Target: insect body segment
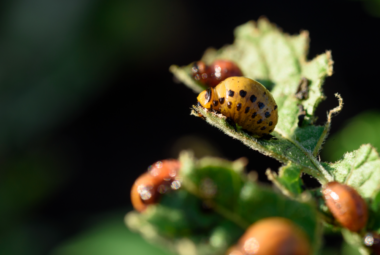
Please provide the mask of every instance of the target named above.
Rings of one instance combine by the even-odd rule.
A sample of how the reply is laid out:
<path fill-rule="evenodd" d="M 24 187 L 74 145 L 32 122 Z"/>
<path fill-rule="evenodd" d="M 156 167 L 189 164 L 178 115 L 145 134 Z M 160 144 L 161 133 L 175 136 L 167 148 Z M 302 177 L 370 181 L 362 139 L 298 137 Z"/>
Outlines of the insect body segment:
<path fill-rule="evenodd" d="M 307 255 L 311 254 L 311 246 L 303 230 L 302 230 L 288 219 L 277 217 L 273 217 L 260 220 L 250 226 L 239 240 L 237 244 L 227 251 L 227 255 L 294 255 Z"/>
<path fill-rule="evenodd" d="M 234 62 L 227 60 L 216 60 L 208 67 L 204 62 L 200 61 L 193 64 L 192 71 L 192 75 L 194 79 L 205 85 L 210 87 L 214 87 L 224 80 L 229 77 L 236 76 L 241 76 L 243 75 L 240 69 Z"/>
<path fill-rule="evenodd" d="M 329 209 L 337 221 L 344 227 L 354 232 L 361 230 L 366 225 L 368 218 L 368 212 L 366 203 L 364 200 L 355 189 L 347 185 L 339 183 L 335 181 L 327 184 L 323 189 L 323 193 L 326 204 Z"/>
<path fill-rule="evenodd" d="M 254 134 L 261 136 L 268 134 L 274 130 L 278 120 L 278 112 L 276 103 L 270 92 L 261 84 L 248 78 L 242 77 L 229 77 L 214 88 L 211 88 L 200 93 L 197 99 L 202 106 L 208 109 L 212 109 L 221 113 L 232 120 L 246 130 Z"/>
<path fill-rule="evenodd" d="M 180 164 L 177 160 L 162 160 L 164 161 L 159 161 L 150 166 L 147 172 L 141 175 L 135 182 L 132 188 L 131 193 L 131 198 L 132 204 L 135 209 L 140 212 L 144 211 L 149 205 L 157 203 L 161 195 L 167 192 L 172 189 L 175 190 L 180 187 L 180 183 L 176 178 L 179 172 Z"/>

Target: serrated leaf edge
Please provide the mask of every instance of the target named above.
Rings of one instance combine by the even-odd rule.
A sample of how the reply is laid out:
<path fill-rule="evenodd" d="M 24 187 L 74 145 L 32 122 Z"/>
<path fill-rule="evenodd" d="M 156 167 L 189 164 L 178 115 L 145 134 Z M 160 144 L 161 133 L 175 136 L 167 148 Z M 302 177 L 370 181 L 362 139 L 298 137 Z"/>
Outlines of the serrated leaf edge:
<path fill-rule="evenodd" d="M 338 106 L 334 108 L 327 113 L 327 121 L 325 124 L 323 132 L 319 139 L 315 148 L 314 147 L 313 155 L 316 157 L 319 153 L 322 147 L 322 146 L 326 139 L 328 135 L 331 128 L 331 124 L 333 115 L 337 115 L 343 108 L 343 100 L 340 94 L 336 93 L 335 96 L 336 97 L 338 98 Z"/>

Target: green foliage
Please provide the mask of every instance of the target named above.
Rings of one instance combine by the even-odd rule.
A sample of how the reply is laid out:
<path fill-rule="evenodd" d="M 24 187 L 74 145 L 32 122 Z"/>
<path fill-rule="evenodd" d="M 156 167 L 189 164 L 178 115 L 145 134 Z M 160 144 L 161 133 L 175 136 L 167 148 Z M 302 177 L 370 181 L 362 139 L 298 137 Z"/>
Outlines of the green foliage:
<path fill-rule="evenodd" d="M 321 162 L 318 156 L 330 129 L 332 115 L 339 112 L 343 105 L 341 97 L 336 93 L 340 105 L 328 112 L 326 125 L 320 126 L 315 125 L 315 111 L 318 105 L 324 98 L 322 87 L 325 77 L 332 75 L 332 63 L 331 52 L 327 52 L 309 61 L 306 58 L 309 40 L 307 31 L 302 31 L 299 35 L 289 36 L 265 19 L 260 19 L 257 23 L 249 22 L 235 29 L 235 42 L 218 50 L 209 48 L 201 59 L 208 65 L 217 59 L 232 60 L 240 66 L 245 76 L 260 82 L 270 90 L 278 105 L 279 121 L 270 138 L 260 138 L 230 126 L 223 115 L 200 106 L 193 106 L 192 114 L 197 117 L 201 115 L 206 122 L 262 154 L 272 157 L 284 164 L 277 173 L 269 169 L 266 174 L 280 192 L 275 191 L 271 188 L 258 184 L 250 174 L 244 174 L 244 162 L 240 160 L 233 162 L 212 158 L 194 159 L 190 153 L 182 153 L 180 158 L 181 164 L 180 176 L 182 184 L 181 190 L 167 196 L 157 205 L 151 205 L 143 214 L 131 213 L 127 215 L 126 222 L 129 227 L 145 235 L 148 239 L 170 245 L 174 251 L 180 254 L 223 254 L 229 246 L 233 245 L 249 225 L 263 218 L 277 216 L 288 218 L 305 231 L 312 245 L 314 254 L 322 254 L 319 244 L 321 243 L 321 222 L 327 230 L 340 230 L 346 242 L 343 247 L 345 254 L 370 254 L 362 240 L 365 231 L 380 230 L 380 174 L 377 170 L 380 166 L 380 158 L 375 148 L 370 145 L 362 145 L 358 150 L 345 154 L 342 160 L 332 163 Z M 340 227 L 333 218 L 322 198 L 321 189 L 304 190 L 301 174 L 310 174 L 323 185 L 334 180 L 347 184 L 357 189 L 367 202 L 370 209 L 370 218 L 366 227 L 361 233 L 353 233 Z M 197 94 L 206 88 L 192 78 L 191 70 L 192 64 L 183 67 L 171 66 L 170 71 Z M 301 98 L 295 96 L 300 84 L 307 82 L 307 96 Z M 199 209 L 200 202 L 212 210 L 206 214 Z M 306 113 L 304 120 L 300 123 L 299 115 L 301 105 Z M 218 233 L 218 242 L 212 240 L 217 239 L 214 233 Z"/>
<path fill-rule="evenodd" d="M 314 119 L 313 114 L 318 104 L 324 97 L 321 87 L 325 77 L 332 74 L 332 64 L 331 53 L 327 52 L 308 62 L 306 60 L 309 39 L 306 31 L 297 36 L 290 36 L 281 32 L 277 27 L 271 24 L 265 19 L 260 19 L 257 24 L 250 22 L 239 27 L 235 31 L 236 38 L 233 45 L 226 46 L 219 50 L 208 49 L 202 59 L 208 64 L 216 59 L 227 59 L 232 60 L 238 64 L 246 77 L 260 81 L 271 90 L 278 106 L 279 121 L 273 134 L 277 139 L 266 140 L 256 139 L 240 131 L 236 132 L 228 126 L 222 117 L 199 107 L 195 107 L 196 111 L 206 117 L 206 121 L 222 130 L 227 134 L 243 142 L 253 149 L 287 164 L 289 161 L 297 165 L 305 171 L 324 182 L 331 180 L 331 176 L 324 170 L 314 156 L 319 151 L 329 129 L 329 122 L 325 127 L 312 125 Z M 191 77 L 191 65 L 181 68 L 172 65 L 171 70 L 177 77 L 194 90 L 198 92 L 204 90 L 203 86 L 195 82 Z M 294 96 L 302 77 L 308 78 L 309 97 L 302 101 Z M 307 115 L 300 128 L 298 116 L 299 107 L 302 103 Z"/>
<path fill-rule="evenodd" d="M 362 145 L 358 150 L 345 154 L 343 159 L 335 163 L 329 164 L 324 163 L 324 165 L 329 172 L 329 173 L 333 175 L 335 180 L 339 182 L 347 184 L 354 188 L 365 198 L 373 198 L 380 189 L 380 175 L 379 171 L 380 165 L 380 160 L 379 156 L 377 152 L 371 145 L 367 144 L 368 145 Z"/>
<path fill-rule="evenodd" d="M 297 195 L 301 194 L 302 190 L 301 187 L 302 183 L 300 177 L 301 171 L 302 169 L 298 166 L 293 164 L 289 164 L 286 166 L 284 166 L 279 169 L 279 175 L 278 175 L 270 170 L 267 171 L 267 175 L 270 180 L 275 183 L 275 185 L 281 189 L 286 195 L 291 196 Z"/>
<path fill-rule="evenodd" d="M 324 149 L 321 153 L 322 158 L 327 161 L 336 161 L 342 158 L 342 155 L 348 151 L 352 151 L 360 147 L 361 144 L 369 143 L 376 148 L 380 148 L 380 136 L 377 134 L 380 129 L 380 112 L 373 110 L 369 110 L 356 115 L 344 123 L 339 131 L 333 135 L 329 137 L 325 144 Z"/>
<path fill-rule="evenodd" d="M 204 158 L 196 161 L 190 153 L 181 153 L 180 159 L 182 167 L 180 177 L 183 185 L 179 192 L 174 192 L 165 198 L 158 205 L 150 206 L 143 214 L 131 213 L 126 216 L 127 226 L 147 236 L 147 238 L 166 245 L 174 240 L 171 246 L 172 250 L 182 254 L 223 254 L 227 248 L 235 243 L 249 225 L 263 218 L 276 216 L 288 218 L 297 224 L 300 228 L 304 230 L 316 250 L 318 246 L 320 232 L 317 220 L 317 212 L 311 201 L 300 202 L 289 198 L 275 191 L 252 180 L 245 175 L 243 169 L 244 163 L 240 160 L 233 162 L 215 158 Z M 187 246 L 196 247 L 194 253 L 189 253 L 183 246 L 184 241 Z M 202 211 L 202 204 L 213 210 Z"/>

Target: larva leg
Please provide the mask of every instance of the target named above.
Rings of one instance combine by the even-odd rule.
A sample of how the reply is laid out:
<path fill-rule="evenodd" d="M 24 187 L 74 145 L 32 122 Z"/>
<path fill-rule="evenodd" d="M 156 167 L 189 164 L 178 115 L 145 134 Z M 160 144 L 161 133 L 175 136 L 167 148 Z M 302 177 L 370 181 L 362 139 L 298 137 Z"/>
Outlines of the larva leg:
<path fill-rule="evenodd" d="M 237 130 L 236 123 L 234 122 L 232 118 L 228 118 L 227 117 L 226 122 L 233 127 L 236 132 Z"/>

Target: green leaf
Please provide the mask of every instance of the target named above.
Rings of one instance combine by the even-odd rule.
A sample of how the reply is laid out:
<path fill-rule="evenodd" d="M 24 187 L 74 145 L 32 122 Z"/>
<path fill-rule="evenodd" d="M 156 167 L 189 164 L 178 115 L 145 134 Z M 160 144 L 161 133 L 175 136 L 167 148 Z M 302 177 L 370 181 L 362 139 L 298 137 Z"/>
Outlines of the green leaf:
<path fill-rule="evenodd" d="M 355 233 L 343 228 L 342 230 L 342 234 L 347 244 L 343 251 L 347 253 L 342 253 L 345 254 L 350 254 L 354 255 L 358 254 L 363 255 L 369 255 L 371 254 L 368 248 L 364 246 L 362 237 L 359 234 Z"/>
<path fill-rule="evenodd" d="M 182 153 L 180 157 L 181 165 L 180 177 L 182 185 L 180 192 L 174 192 L 165 196 L 158 205 L 150 207 L 141 214 L 129 213 L 126 218 L 126 222 L 129 228 L 138 231 L 151 240 L 171 248 L 174 251 L 180 254 L 196 254 L 200 255 L 217 254 L 224 254 L 228 247 L 232 246 L 244 232 L 249 225 L 261 219 L 269 217 L 284 217 L 289 219 L 304 230 L 315 251 L 319 247 L 320 231 L 315 205 L 309 201 L 299 202 L 274 191 L 269 187 L 259 185 L 244 174 L 245 161 L 239 160 L 232 162 L 215 158 L 204 158 L 196 161 L 190 153 Z M 199 206 L 203 204 L 210 208 L 206 213 Z"/>
<path fill-rule="evenodd" d="M 210 199 L 214 209 L 220 214 L 241 226 L 245 227 L 263 218 L 272 217 L 284 217 L 291 220 L 304 230 L 315 247 L 317 246 L 318 232 L 317 214 L 313 203 L 309 202 L 299 202 L 288 198 L 278 193 L 274 192 L 271 188 L 260 185 L 242 175 L 242 164 L 239 165 L 239 161 L 230 164 L 227 169 L 228 163 L 214 158 L 206 158 L 196 161 L 188 154 L 181 154 L 181 163 L 186 166 L 183 170 L 183 181 L 184 187 L 189 189 L 191 192 L 204 199 Z"/>
<path fill-rule="evenodd" d="M 324 163 L 326 168 L 336 181 L 346 184 L 356 189 L 367 202 L 369 206 L 369 218 L 366 229 L 370 231 L 376 231 L 380 230 L 380 174 L 379 170 L 380 166 L 380 158 L 375 148 L 368 144 L 361 146 L 358 150 L 345 154 L 342 160 L 331 164 Z M 342 230 L 343 235 L 348 244 L 354 247 L 358 245 L 363 246 L 359 250 L 360 254 L 367 254 L 366 249 L 362 244 L 361 237 L 358 235 L 345 230 Z"/>
<path fill-rule="evenodd" d="M 380 148 L 380 137 L 377 130 L 380 130 L 380 110 L 369 110 L 360 113 L 351 118 L 342 125 L 342 127 L 327 140 L 321 153 L 322 158 L 326 161 L 334 162 L 340 159 L 345 152 L 355 150 L 363 144 L 370 143 L 376 148 Z"/>
<path fill-rule="evenodd" d="M 369 221 L 367 225 L 367 229 L 377 231 L 375 232 L 380 232 L 380 190 L 378 190 L 376 194 L 372 198 L 369 210 Z"/>
<path fill-rule="evenodd" d="M 323 163 L 323 164 L 329 173 L 333 176 L 336 181 L 346 184 L 356 189 L 360 193 L 363 198 L 368 199 L 372 198 L 379 192 L 380 186 L 380 174 L 379 170 L 380 166 L 380 159 L 377 151 L 372 145 L 368 144 L 361 146 L 358 150 L 345 154 L 342 160 L 331 164 Z"/>
<path fill-rule="evenodd" d="M 270 170 L 267 170 L 266 174 L 267 174 L 269 180 L 270 180 L 286 195 L 290 197 L 295 197 L 302 193 L 302 189 L 301 187 L 302 183 L 301 178 L 301 170 L 302 170 L 298 165 L 294 165 L 290 163 L 288 165 L 281 167 L 279 171 L 279 175 L 278 175 Z"/>
<path fill-rule="evenodd" d="M 281 162 L 286 163 L 291 162 L 303 169 L 302 171 L 311 175 L 318 179 L 322 183 L 332 179 L 328 172 L 323 167 L 319 161 L 312 155 L 312 152 L 306 150 L 301 144 L 294 140 L 292 140 L 278 133 L 277 130 L 271 133 L 274 137 L 268 140 L 264 139 L 260 139 L 253 137 L 241 130 L 236 130 L 227 123 L 225 116 L 210 111 L 201 107 L 195 106 L 193 114 L 196 115 L 199 113 L 206 117 L 205 120 L 210 124 L 222 130 L 226 134 L 234 138 L 239 140 L 249 147 L 263 154 L 274 158 Z"/>
<path fill-rule="evenodd" d="M 218 183 L 224 183 L 223 189 L 218 190 L 218 203 L 229 204 L 233 203 L 243 183 L 240 173 L 236 175 L 235 171 L 243 171 L 243 166 L 242 161 L 232 162 L 207 158 L 202 161 L 206 166 L 210 172 L 202 172 L 212 174 L 200 176 L 205 178 L 202 183 L 203 191 L 202 195 L 196 194 L 191 189 L 191 184 L 184 185 L 190 181 L 185 177 L 187 171 L 194 171 L 194 165 L 193 159 L 188 157 L 187 162 L 181 162 L 181 171 L 182 187 L 177 191 L 165 194 L 160 201 L 160 204 L 149 206 L 147 210 L 140 214 L 133 212 L 128 214 L 126 218 L 126 222 L 129 228 L 139 232 L 149 240 L 167 247 L 172 251 L 179 254 L 197 254 L 201 255 L 216 254 L 224 254 L 228 247 L 233 245 L 244 232 L 245 222 L 244 227 L 215 211 L 212 207 L 211 201 L 208 196 L 212 195 L 216 186 L 212 186 L 215 180 Z M 237 188 L 235 193 L 231 187 Z"/>
<path fill-rule="evenodd" d="M 332 75 L 332 61 L 330 52 L 320 55 L 308 62 L 306 58 L 309 40 L 307 31 L 303 31 L 300 35 L 291 36 L 284 33 L 266 19 L 259 19 L 257 23 L 252 21 L 235 28 L 235 42 L 218 50 L 208 49 L 202 58 L 208 64 L 217 59 L 228 59 L 237 63 L 246 77 L 259 81 L 271 91 L 278 105 L 279 119 L 277 126 L 272 134 L 276 139 L 257 139 L 241 131 L 233 131 L 225 120 L 222 115 L 213 113 L 200 107 L 194 107 L 196 116 L 203 115 L 208 123 L 217 127 L 227 134 L 241 141 L 253 149 L 272 157 L 286 164 L 290 161 L 304 172 L 313 176 L 323 183 L 333 180 L 329 174 L 315 157 L 318 153 L 326 137 L 330 127 L 331 115 L 325 126 L 314 126 L 314 113 L 317 106 L 324 97 L 322 90 L 322 85 L 326 76 Z M 183 67 L 172 66 L 171 70 L 176 77 L 196 92 L 202 91 L 205 87 L 194 81 L 191 76 L 191 65 Z M 308 96 L 302 100 L 295 96 L 302 77 L 308 80 Z M 298 117 L 300 110 L 299 105 L 303 105 L 306 115 L 303 123 L 299 123 Z"/>

